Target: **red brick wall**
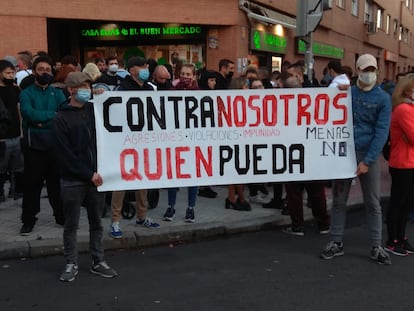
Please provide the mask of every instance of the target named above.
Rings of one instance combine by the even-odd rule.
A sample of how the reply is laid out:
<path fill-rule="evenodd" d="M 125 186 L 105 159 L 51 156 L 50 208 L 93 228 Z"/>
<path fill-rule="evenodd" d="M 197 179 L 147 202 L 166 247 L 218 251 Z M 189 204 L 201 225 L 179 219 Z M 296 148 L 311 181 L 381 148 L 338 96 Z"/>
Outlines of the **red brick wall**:
<path fill-rule="evenodd" d="M 47 50 L 47 42 L 46 19 L 42 17 L 32 17 L 10 16 L 0 16 L 0 28 L 7 39 L 7 44 L 0 44 L 0 58 L 9 55 L 15 56 L 18 51 L 27 50 L 34 52 L 34 53 L 40 50 Z"/>

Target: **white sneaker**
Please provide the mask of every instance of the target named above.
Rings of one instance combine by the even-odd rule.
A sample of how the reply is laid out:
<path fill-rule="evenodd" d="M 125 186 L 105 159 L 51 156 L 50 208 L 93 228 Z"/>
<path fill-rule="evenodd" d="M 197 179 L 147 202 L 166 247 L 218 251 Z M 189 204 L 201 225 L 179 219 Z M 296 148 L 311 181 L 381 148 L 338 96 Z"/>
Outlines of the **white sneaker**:
<path fill-rule="evenodd" d="M 255 195 L 257 196 L 250 196 L 249 199 L 250 203 L 257 204 L 265 204 L 269 203 L 271 199 L 260 194 Z"/>
<path fill-rule="evenodd" d="M 111 231 L 110 233 L 111 237 L 116 238 L 122 238 L 122 233 L 119 222 L 115 222 L 111 224 Z"/>

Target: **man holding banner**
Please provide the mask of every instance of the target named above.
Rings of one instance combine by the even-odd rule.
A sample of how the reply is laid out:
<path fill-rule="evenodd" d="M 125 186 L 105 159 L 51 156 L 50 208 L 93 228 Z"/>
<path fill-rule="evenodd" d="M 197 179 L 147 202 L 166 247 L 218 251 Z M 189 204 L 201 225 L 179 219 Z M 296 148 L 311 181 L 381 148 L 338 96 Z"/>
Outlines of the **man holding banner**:
<path fill-rule="evenodd" d="M 354 124 L 354 133 L 355 149 L 358 163 L 356 174 L 359 178 L 363 195 L 364 202 L 367 213 L 367 219 L 371 244 L 370 258 L 380 264 L 391 265 L 391 259 L 382 246 L 382 212 L 380 202 L 380 169 L 379 156 L 388 137 L 391 113 L 391 100 L 389 95 L 376 85 L 378 68 L 376 58 L 369 54 L 363 54 L 357 60 L 356 65 L 358 76 L 357 84 L 352 87 L 352 105 Z M 346 213 L 346 206 L 352 179 L 343 179 L 332 182 L 333 199 L 331 215 L 331 231 L 332 241 L 328 243 L 320 255 L 322 259 L 330 259 L 344 254 L 343 239 L 345 229 Z"/>
<path fill-rule="evenodd" d="M 150 76 L 148 66 L 145 58 L 138 56 L 133 56 L 128 61 L 128 70 L 130 74 L 121 83 L 119 90 L 126 91 L 151 91 L 155 90 L 152 84 L 147 82 Z M 113 191 L 112 194 L 111 206 L 112 214 L 112 219 L 110 235 L 114 238 L 122 238 L 122 231 L 120 225 L 121 213 L 125 192 L 126 191 Z M 136 206 L 136 218 L 137 216 L 136 224 L 149 228 L 154 228 L 159 227 L 159 224 L 146 216 L 147 212 L 146 202 L 147 203 L 147 189 L 142 189 L 140 190 L 135 190 Z"/>
<path fill-rule="evenodd" d="M 70 97 L 69 103 L 61 108 L 57 114 L 53 126 L 55 141 L 54 147 L 59 164 L 61 191 L 65 220 L 63 236 L 64 254 L 66 261 L 65 267 L 60 276 L 60 280 L 66 282 L 72 282 L 78 273 L 77 231 L 79 223 L 81 205 L 85 204 L 88 218 L 90 235 L 90 249 L 92 260 L 91 273 L 107 278 L 117 277 L 117 272 L 107 265 L 104 259 L 103 230 L 101 217 L 104 204 L 104 192 L 97 192 L 97 187 L 103 185 L 103 178 L 97 171 L 96 139 L 94 115 L 92 105 L 89 101 L 91 97 L 90 78 L 88 74 L 81 72 L 72 72 L 65 80 Z"/>

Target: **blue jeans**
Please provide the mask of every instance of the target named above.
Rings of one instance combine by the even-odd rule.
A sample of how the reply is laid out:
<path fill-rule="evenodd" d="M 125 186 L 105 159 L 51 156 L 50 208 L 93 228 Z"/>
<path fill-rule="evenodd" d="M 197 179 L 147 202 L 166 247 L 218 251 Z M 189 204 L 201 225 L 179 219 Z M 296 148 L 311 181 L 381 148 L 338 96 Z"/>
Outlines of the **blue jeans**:
<path fill-rule="evenodd" d="M 104 204 L 104 192 L 99 193 L 96 188 L 90 183 L 74 182 L 61 179 L 61 192 L 63 204 L 63 210 L 65 221 L 63 235 L 64 253 L 67 263 L 77 263 L 78 258 L 77 237 L 77 231 L 79 223 L 81 204 L 86 207 L 89 224 L 90 242 L 90 253 L 94 262 L 98 262 L 103 261 L 104 254 L 103 241 L 103 229 L 101 221 L 101 217 Z"/>
<path fill-rule="evenodd" d="M 380 177 L 381 169 L 378 159 L 374 164 L 370 165 L 367 173 L 359 176 L 365 209 L 366 209 L 367 223 L 369 232 L 369 236 L 372 246 L 378 246 L 382 244 L 382 211 L 380 203 Z M 353 179 L 345 179 L 343 180 L 335 180 L 332 186 L 333 198 L 331 214 L 331 228 L 330 233 L 334 241 L 342 243 L 345 229 L 347 206 L 347 202 L 352 180 Z M 358 163 L 362 160 L 362 156 L 357 154 Z"/>
<path fill-rule="evenodd" d="M 198 186 L 193 186 L 195 187 L 188 187 L 188 207 L 195 207 L 197 194 Z M 168 188 L 168 206 L 170 206 L 174 207 L 176 203 L 176 198 L 178 190 L 178 188 Z"/>

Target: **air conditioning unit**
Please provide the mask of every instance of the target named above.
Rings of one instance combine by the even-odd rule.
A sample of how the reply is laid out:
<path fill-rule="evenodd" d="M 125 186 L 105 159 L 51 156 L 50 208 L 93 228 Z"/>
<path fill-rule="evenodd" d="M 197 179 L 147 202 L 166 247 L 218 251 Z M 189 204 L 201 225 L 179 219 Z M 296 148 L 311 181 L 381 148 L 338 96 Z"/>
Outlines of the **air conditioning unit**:
<path fill-rule="evenodd" d="M 372 21 L 370 21 L 367 23 L 368 27 L 368 34 L 375 34 L 377 31 L 377 27 L 376 22 Z"/>

